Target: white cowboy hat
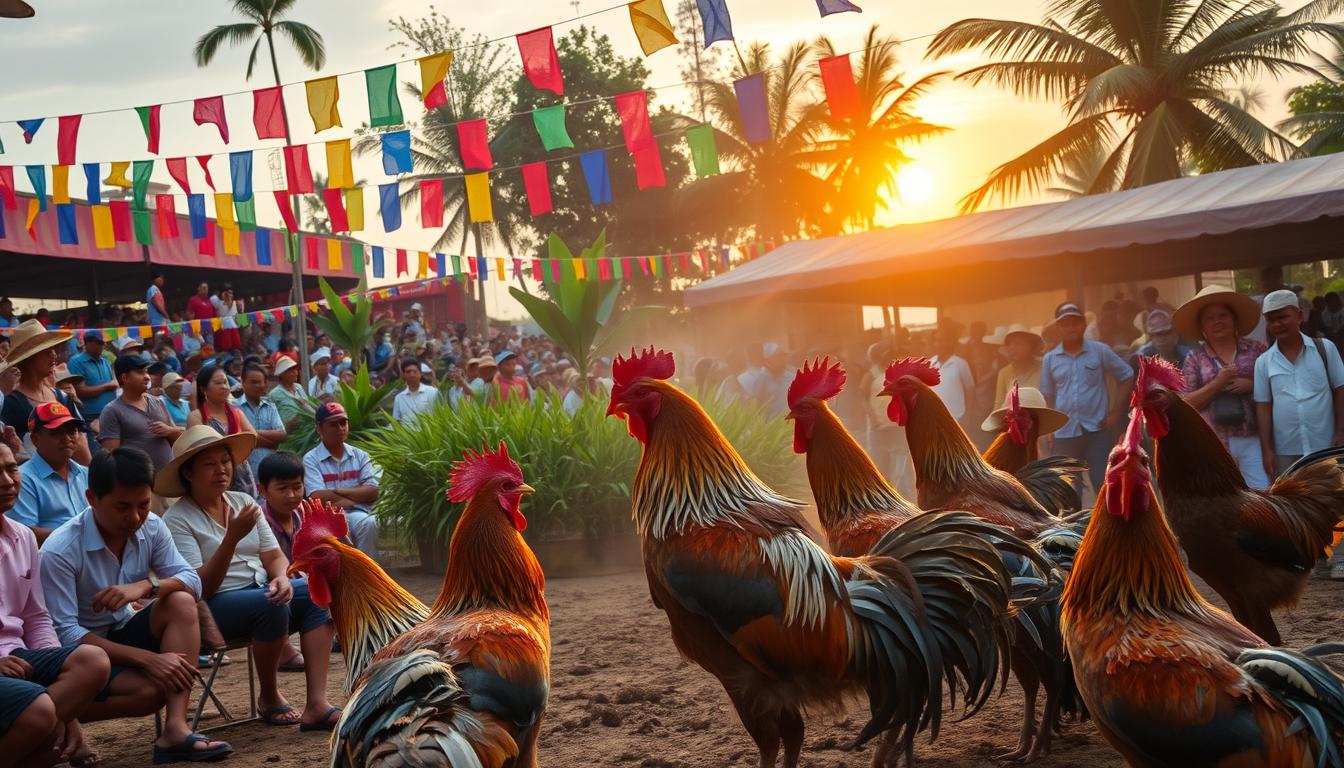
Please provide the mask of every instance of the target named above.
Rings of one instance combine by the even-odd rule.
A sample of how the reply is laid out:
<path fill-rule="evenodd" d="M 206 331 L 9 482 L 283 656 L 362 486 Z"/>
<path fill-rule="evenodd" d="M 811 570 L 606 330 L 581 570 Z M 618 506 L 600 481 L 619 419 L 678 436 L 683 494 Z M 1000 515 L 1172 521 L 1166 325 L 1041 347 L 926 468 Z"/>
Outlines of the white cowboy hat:
<path fill-rule="evenodd" d="M 14 328 L 10 335 L 11 350 L 5 359 L 11 365 L 16 365 L 38 353 L 56 347 L 72 338 L 73 332 L 67 329 L 50 331 L 39 321 L 31 319 Z"/>
<path fill-rule="evenodd" d="M 1064 426 L 1068 421 L 1068 416 L 1063 413 L 1048 406 L 1044 397 L 1038 389 L 1029 387 L 1018 387 L 1019 407 L 1032 412 L 1036 416 L 1039 436 L 1051 434 Z M 982 425 L 982 430 L 988 432 L 1000 432 L 1004 426 L 1004 418 L 1009 409 L 1006 405 L 990 413 Z"/>
<path fill-rule="evenodd" d="M 1033 331 L 1021 323 L 1015 323 L 1009 326 L 1000 326 L 996 328 L 994 334 L 985 338 L 984 343 L 995 345 L 1002 345 L 1015 335 L 1022 335 L 1030 338 L 1038 348 L 1043 346 L 1043 340 L 1039 333 Z"/>
<path fill-rule="evenodd" d="M 173 460 L 156 472 L 153 489 L 156 494 L 166 497 L 178 497 L 187 495 L 188 491 L 180 476 L 179 469 L 195 455 L 211 447 L 222 446 L 228 448 L 236 467 L 245 461 L 257 443 L 257 435 L 248 431 L 226 436 L 221 435 L 210 425 L 197 425 L 187 429 L 173 444 Z"/>
<path fill-rule="evenodd" d="M 1181 305 L 1172 316 L 1172 324 L 1179 334 L 1188 339 L 1194 340 L 1203 338 L 1200 322 L 1200 314 L 1205 307 L 1214 304 L 1222 304 L 1228 306 L 1236 318 L 1236 331 L 1239 336 L 1245 336 L 1252 332 L 1258 324 L 1261 312 L 1259 304 L 1250 297 L 1225 287 L 1211 285 L 1204 288 L 1192 298 Z"/>
<path fill-rule="evenodd" d="M 290 357 L 281 357 L 277 362 L 275 366 L 274 373 L 277 377 L 298 366 L 298 363 Z"/>

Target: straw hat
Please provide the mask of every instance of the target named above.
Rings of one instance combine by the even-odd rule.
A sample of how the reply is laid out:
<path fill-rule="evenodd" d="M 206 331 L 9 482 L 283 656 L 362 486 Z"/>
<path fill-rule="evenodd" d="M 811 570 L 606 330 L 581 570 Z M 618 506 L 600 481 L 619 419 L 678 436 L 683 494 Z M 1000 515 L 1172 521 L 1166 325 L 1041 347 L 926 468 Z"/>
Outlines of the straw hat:
<path fill-rule="evenodd" d="M 156 472 L 153 490 L 158 495 L 168 497 L 186 496 L 188 492 L 179 475 L 180 468 L 193 457 L 202 451 L 215 446 L 223 446 L 229 449 L 236 467 L 246 459 L 256 445 L 257 436 L 250 432 L 242 432 L 223 437 L 213 428 L 207 425 L 197 425 L 187 429 L 173 444 L 173 460 Z"/>
<path fill-rule="evenodd" d="M 298 366 L 298 363 L 290 357 L 281 357 L 277 362 L 275 366 L 274 373 L 277 377 Z"/>
<path fill-rule="evenodd" d="M 1260 317 L 1260 307 L 1256 301 L 1250 297 L 1223 286 L 1206 286 L 1194 297 L 1183 304 L 1177 309 L 1172 318 L 1172 324 L 1179 334 L 1188 339 L 1203 339 L 1199 320 L 1200 314 L 1205 307 L 1214 304 L 1223 304 L 1229 307 L 1236 317 L 1236 330 L 1239 336 L 1246 336 L 1256 328 Z"/>
<path fill-rule="evenodd" d="M 56 347 L 72 338 L 73 334 L 69 329 L 49 331 L 38 320 L 27 320 L 12 330 L 10 335 L 11 347 L 6 360 L 10 365 L 16 365 L 38 353 Z"/>
<path fill-rule="evenodd" d="M 182 376 L 175 372 L 170 371 L 164 375 L 161 381 L 161 385 L 162 389 L 166 390 L 175 384 L 185 382 Z"/>
<path fill-rule="evenodd" d="M 1021 323 L 1015 323 L 1009 326 L 1001 326 L 995 329 L 995 334 L 984 338 L 985 343 L 993 345 L 1002 345 L 1006 343 L 1013 337 L 1017 335 L 1025 336 L 1031 339 L 1037 349 L 1041 348 L 1044 342 L 1039 333 L 1033 331 Z"/>
<path fill-rule="evenodd" d="M 61 364 L 55 367 L 54 374 L 55 383 L 59 385 L 67 381 L 75 383 L 82 383 L 84 380 L 84 376 L 80 374 L 70 372 L 66 364 Z"/>
<path fill-rule="evenodd" d="M 1044 436 L 1052 433 L 1063 427 L 1068 421 L 1068 416 L 1063 413 L 1048 406 L 1044 397 L 1038 389 L 1029 387 L 1018 387 L 1019 406 L 1033 413 L 1037 418 L 1039 436 Z M 1009 407 L 1001 407 L 991 413 L 983 423 L 982 430 L 988 432 L 998 432 L 1004 428 L 1004 418 L 1008 411 Z"/>

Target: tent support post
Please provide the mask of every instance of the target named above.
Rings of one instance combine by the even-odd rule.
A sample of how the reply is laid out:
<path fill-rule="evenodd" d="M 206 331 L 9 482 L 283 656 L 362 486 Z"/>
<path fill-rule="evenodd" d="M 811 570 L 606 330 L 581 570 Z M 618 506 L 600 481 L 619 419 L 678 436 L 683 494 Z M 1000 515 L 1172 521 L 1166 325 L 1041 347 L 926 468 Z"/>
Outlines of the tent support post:
<path fill-rule="evenodd" d="M 1070 261 L 1069 271 L 1070 273 L 1070 285 L 1068 297 L 1069 301 L 1077 304 L 1083 307 L 1085 300 L 1085 282 L 1082 267 L 1078 260 L 1076 259 Z"/>

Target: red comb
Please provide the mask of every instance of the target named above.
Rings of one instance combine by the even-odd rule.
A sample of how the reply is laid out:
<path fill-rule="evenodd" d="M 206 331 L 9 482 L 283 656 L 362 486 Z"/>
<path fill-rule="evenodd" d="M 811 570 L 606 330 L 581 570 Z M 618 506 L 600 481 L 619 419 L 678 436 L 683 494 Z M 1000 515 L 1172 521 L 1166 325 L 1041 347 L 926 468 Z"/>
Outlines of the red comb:
<path fill-rule="evenodd" d="M 790 409 L 796 408 L 804 399 L 809 397 L 824 401 L 836 396 L 840 393 L 846 381 L 846 373 L 840 361 L 831 364 L 828 357 L 822 357 L 809 363 L 805 362 L 802 369 L 798 371 L 788 390 L 788 405 Z"/>
<path fill-rule="evenodd" d="M 628 358 L 617 355 L 612 366 L 614 384 L 619 387 L 627 386 L 640 377 L 663 380 L 670 379 L 675 373 L 675 362 L 672 353 L 650 347 L 637 354 L 633 347 Z"/>
<path fill-rule="evenodd" d="M 1153 386 L 1161 386 L 1173 392 L 1180 393 L 1185 391 L 1186 387 L 1182 372 L 1168 361 L 1156 355 L 1140 359 L 1131 406 L 1139 405 L 1144 397 Z"/>
<path fill-rule="evenodd" d="M 450 478 L 450 486 L 447 496 L 449 501 L 457 503 L 468 501 L 483 487 L 492 480 L 503 477 L 521 485 L 523 481 L 522 471 L 518 464 L 509 456 L 506 444 L 501 440 L 498 450 L 492 451 L 485 447 L 479 452 L 469 450 L 464 453 L 464 459 L 455 463 Z"/>
<path fill-rule="evenodd" d="M 295 557 L 303 555 L 328 538 L 343 539 L 348 533 L 348 524 L 344 513 L 334 506 L 324 501 L 312 499 L 306 499 L 300 502 L 301 525 L 294 539 L 292 550 Z"/>
<path fill-rule="evenodd" d="M 899 379 L 911 375 L 931 387 L 937 385 L 941 380 L 941 375 L 930 359 L 921 357 L 919 358 L 904 358 L 895 361 L 888 366 L 885 376 L 885 385 L 889 386 L 894 385 Z"/>

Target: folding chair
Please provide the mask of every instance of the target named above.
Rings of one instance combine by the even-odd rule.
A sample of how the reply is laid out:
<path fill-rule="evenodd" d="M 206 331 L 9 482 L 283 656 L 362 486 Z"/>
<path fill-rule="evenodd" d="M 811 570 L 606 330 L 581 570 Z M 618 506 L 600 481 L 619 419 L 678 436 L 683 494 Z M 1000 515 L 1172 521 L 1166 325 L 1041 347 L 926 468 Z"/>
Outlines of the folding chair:
<path fill-rule="evenodd" d="M 224 648 L 211 651 L 207 654 L 210 661 L 208 672 L 203 678 L 203 688 L 194 708 L 189 726 L 192 731 L 204 733 L 258 720 L 255 668 L 250 639 L 229 644 Z M 214 686 L 223 663 L 226 651 L 246 650 L 246 659 L 249 703 L 248 716 L 235 718 L 214 691 Z M 204 728 L 198 728 L 207 701 L 213 702 L 216 709 L 224 718 L 224 722 Z M 155 727 L 156 737 L 162 733 L 162 712 L 155 712 Z"/>

